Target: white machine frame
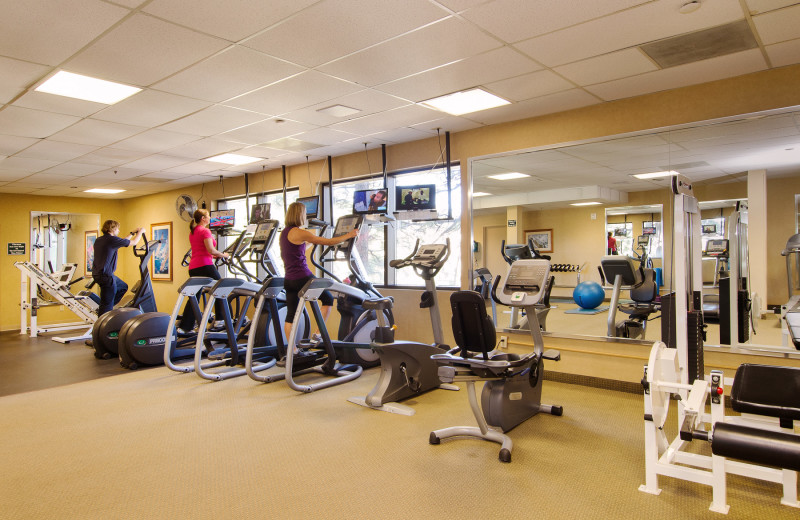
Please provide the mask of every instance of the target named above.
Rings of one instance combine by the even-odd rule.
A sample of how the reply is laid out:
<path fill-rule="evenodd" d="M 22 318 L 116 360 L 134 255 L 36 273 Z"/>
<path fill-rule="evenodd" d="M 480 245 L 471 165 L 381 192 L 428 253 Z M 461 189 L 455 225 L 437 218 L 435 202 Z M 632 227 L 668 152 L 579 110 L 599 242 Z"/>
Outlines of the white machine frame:
<path fill-rule="evenodd" d="M 685 451 L 690 444 L 679 435 L 670 442 L 663 428 L 667 418 L 669 405 L 673 394 L 678 394 L 678 429 L 691 425 L 691 429 L 709 432 L 710 439 L 715 424 L 721 421 L 750 426 L 764 430 L 782 431 L 777 419 L 745 414 L 740 417 L 725 417 L 723 388 L 726 382 L 721 371 L 712 371 L 710 375 L 689 384 L 688 355 L 687 294 L 702 291 L 701 248 L 692 239 L 700 236 L 700 215 L 690 182 L 681 176 L 674 179 L 674 258 L 689 260 L 673 262 L 673 280 L 676 305 L 676 349 L 671 349 L 659 341 L 653 345 L 644 377 L 645 443 L 646 483 L 638 487 L 640 491 L 656 495 L 661 493 L 657 476 L 662 475 L 711 486 L 713 497 L 709 510 L 727 515 L 729 508 L 726 497 L 726 477 L 729 473 L 783 484 L 782 504 L 800 508 L 797 496 L 797 472 L 730 460 L 720 455 L 704 455 Z M 712 399 L 710 415 L 704 411 L 709 395 Z"/>

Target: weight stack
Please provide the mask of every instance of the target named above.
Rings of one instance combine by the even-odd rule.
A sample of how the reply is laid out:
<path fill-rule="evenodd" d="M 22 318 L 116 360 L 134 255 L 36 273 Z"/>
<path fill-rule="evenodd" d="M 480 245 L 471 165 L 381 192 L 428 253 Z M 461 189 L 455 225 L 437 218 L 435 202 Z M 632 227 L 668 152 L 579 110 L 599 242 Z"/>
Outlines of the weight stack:
<path fill-rule="evenodd" d="M 721 278 L 719 281 L 719 303 L 720 307 L 719 314 L 720 338 L 720 344 L 725 345 L 731 345 L 730 328 L 730 278 Z M 738 322 L 737 326 L 739 343 L 744 343 L 749 340 L 750 320 L 749 296 L 746 290 L 739 290 L 737 299 L 738 305 Z"/>
<path fill-rule="evenodd" d="M 704 378 L 704 361 L 703 320 L 702 311 L 696 310 L 688 312 L 687 320 L 688 350 L 687 362 L 688 366 L 688 384 L 692 384 L 695 380 Z"/>
<path fill-rule="evenodd" d="M 676 348 L 676 333 L 675 310 L 675 293 L 670 293 L 661 296 L 661 340 L 668 348 Z"/>

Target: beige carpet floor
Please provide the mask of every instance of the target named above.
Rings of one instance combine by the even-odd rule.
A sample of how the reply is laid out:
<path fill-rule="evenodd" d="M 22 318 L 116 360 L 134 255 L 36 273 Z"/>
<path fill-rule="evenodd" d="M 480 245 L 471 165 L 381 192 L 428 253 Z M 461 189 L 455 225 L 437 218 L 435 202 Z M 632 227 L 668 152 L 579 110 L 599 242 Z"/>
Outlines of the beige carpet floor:
<path fill-rule="evenodd" d="M 515 445 L 511 464 L 498 462 L 498 445 L 478 440 L 451 440 L 434 447 L 427 442 L 430 430 L 455 425 L 474 425 L 465 392 L 433 391 L 409 402 L 418 412 L 412 418 L 369 410 L 346 402 L 347 397 L 366 394 L 378 378 L 377 369 L 371 369 L 355 382 L 309 394 L 298 394 L 281 382 L 265 385 L 242 378 L 217 383 L 203 381 L 191 374 L 175 374 L 162 367 L 56 388 L 0 398 L 0 518 L 7 519 L 215 519 L 238 518 L 339 519 L 635 518 L 640 519 L 726 518 L 708 511 L 712 491 L 703 486 L 662 477 L 660 497 L 636 490 L 644 482 L 642 396 L 545 381 L 544 402 L 564 405 L 564 416 L 537 415 L 510 433 Z M 780 505 L 780 486 L 739 478 L 729 478 L 730 519 L 799 519 L 800 511 Z"/>

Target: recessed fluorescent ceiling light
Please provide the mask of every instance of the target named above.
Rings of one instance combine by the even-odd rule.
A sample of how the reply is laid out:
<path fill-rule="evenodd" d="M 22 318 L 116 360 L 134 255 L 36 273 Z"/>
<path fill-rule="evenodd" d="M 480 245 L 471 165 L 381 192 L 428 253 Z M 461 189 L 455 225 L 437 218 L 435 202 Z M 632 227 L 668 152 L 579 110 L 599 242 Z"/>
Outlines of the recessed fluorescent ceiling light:
<path fill-rule="evenodd" d="M 528 177 L 530 177 L 530 175 L 522 173 L 516 172 L 511 172 L 509 173 L 493 175 L 488 176 L 488 178 L 499 180 L 507 180 L 518 179 Z"/>
<path fill-rule="evenodd" d="M 242 165 L 264 160 L 264 158 L 253 157 L 236 154 L 227 153 L 211 157 L 205 159 L 206 161 L 222 163 L 232 165 Z"/>
<path fill-rule="evenodd" d="M 510 102 L 478 88 L 468 90 L 434 98 L 420 102 L 422 104 L 453 115 L 461 115 L 474 112 L 509 104 Z"/>
<path fill-rule="evenodd" d="M 486 192 L 474 192 L 473 195 L 473 197 L 479 197 L 492 195 L 490 193 Z"/>
<path fill-rule="evenodd" d="M 659 172 L 654 172 L 650 173 L 638 174 L 632 175 L 639 179 L 648 179 L 673 176 L 679 175 L 679 172 L 675 171 L 661 171 Z"/>
<path fill-rule="evenodd" d="M 591 201 L 593 202 L 588 202 L 572 203 L 569 205 L 576 206 L 583 206 L 600 205 L 601 203 L 602 202 Z"/>
<path fill-rule="evenodd" d="M 125 191 L 127 190 L 121 189 L 111 189 L 99 188 L 96 188 L 92 189 L 84 190 L 84 192 L 89 193 L 112 194 L 120 193 Z"/>
<path fill-rule="evenodd" d="M 118 102 L 142 90 L 139 88 L 76 74 L 64 71 L 60 71 L 34 90 L 47 93 L 110 105 Z"/>
<path fill-rule="evenodd" d="M 323 113 L 331 116 L 340 118 L 359 113 L 360 110 L 342 105 L 335 105 L 320 109 L 317 110 L 317 112 Z"/>

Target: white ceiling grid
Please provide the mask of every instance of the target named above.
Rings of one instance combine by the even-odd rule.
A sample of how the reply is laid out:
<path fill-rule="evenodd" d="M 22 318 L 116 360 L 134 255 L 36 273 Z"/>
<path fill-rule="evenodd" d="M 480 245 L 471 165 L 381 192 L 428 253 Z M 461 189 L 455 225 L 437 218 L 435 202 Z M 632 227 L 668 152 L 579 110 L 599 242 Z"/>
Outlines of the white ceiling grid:
<path fill-rule="evenodd" d="M 677 11 L 686 0 L 425 0 L 161 0 L 3 0 L 0 22 L 0 192 L 79 196 L 86 187 L 126 187 L 131 191 L 109 197 L 132 197 L 225 176 L 230 177 L 355 151 L 435 136 L 438 129 L 455 132 L 768 69 L 800 63 L 800 1 L 781 0 L 702 0 L 700 9 L 687 15 Z M 760 48 L 662 70 L 639 49 L 638 45 L 746 19 L 754 31 Z M 34 88 L 60 69 L 141 87 L 144 91 L 111 106 L 34 92 Z M 510 105 L 456 117 L 419 105 L 426 99 L 478 86 L 509 99 Z M 242 167 L 215 165 L 201 160 L 226 151 L 261 157 L 261 161 Z M 336 104 L 359 111 L 341 118 L 318 111 Z M 692 160 L 701 160 L 702 151 L 691 151 Z"/>

